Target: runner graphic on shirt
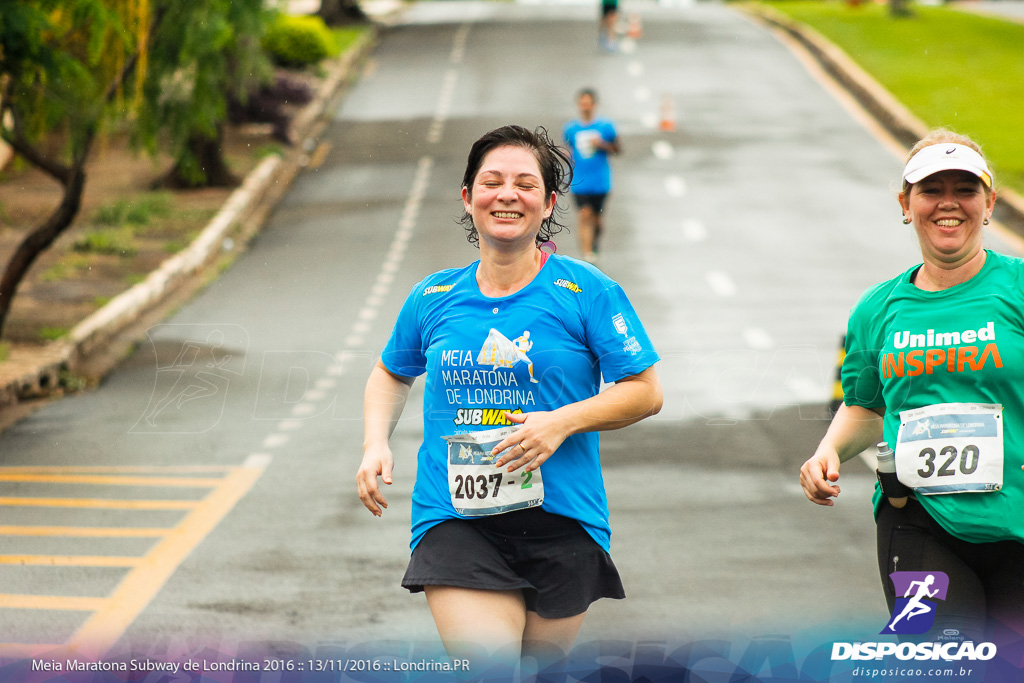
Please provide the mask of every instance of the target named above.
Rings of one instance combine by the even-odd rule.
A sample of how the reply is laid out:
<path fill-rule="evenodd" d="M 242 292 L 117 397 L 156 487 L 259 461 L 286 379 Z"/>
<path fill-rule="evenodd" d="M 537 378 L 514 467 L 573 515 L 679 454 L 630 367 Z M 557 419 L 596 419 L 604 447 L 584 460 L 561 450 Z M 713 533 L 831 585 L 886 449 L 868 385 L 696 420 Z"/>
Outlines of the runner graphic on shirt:
<path fill-rule="evenodd" d="M 511 368 L 520 361 L 527 363 L 531 383 L 539 383 L 533 374 L 534 365 L 531 359 L 526 355 L 533 347 L 529 331 L 524 331 L 522 335 L 511 341 L 498 330 L 491 328 L 477 358 L 477 364 L 492 365 L 495 371 L 499 368 Z"/>

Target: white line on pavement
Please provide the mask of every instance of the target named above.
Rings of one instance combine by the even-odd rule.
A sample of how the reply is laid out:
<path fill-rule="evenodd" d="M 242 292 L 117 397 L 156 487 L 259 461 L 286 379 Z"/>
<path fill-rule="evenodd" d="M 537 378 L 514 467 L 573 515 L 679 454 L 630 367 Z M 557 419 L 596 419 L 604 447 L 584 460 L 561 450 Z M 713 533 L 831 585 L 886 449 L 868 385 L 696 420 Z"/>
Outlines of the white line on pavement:
<path fill-rule="evenodd" d="M 695 219 L 683 220 L 682 227 L 682 232 L 683 236 L 687 241 L 694 242 L 704 242 L 707 238 L 707 230 L 703 223 Z"/>
<path fill-rule="evenodd" d="M 275 433 L 271 433 L 265 437 L 261 446 L 266 449 L 272 449 L 283 445 L 288 442 L 289 436 L 285 434 Z"/>
<path fill-rule="evenodd" d="M 674 148 L 668 141 L 662 140 L 658 140 L 652 144 L 652 152 L 655 157 L 659 159 L 666 160 L 673 158 L 674 154 Z"/>
<path fill-rule="evenodd" d="M 453 64 L 461 64 L 464 57 L 467 40 L 470 27 L 470 24 L 465 24 L 459 28 L 454 37 L 452 50 L 450 54 L 450 62 Z"/>
<path fill-rule="evenodd" d="M 316 407 L 313 403 L 303 402 L 301 403 L 297 403 L 292 409 L 292 415 L 296 417 L 304 417 L 312 415 L 315 411 Z"/>
<path fill-rule="evenodd" d="M 687 190 L 686 183 L 681 177 L 673 175 L 665 177 L 665 189 L 669 196 L 674 197 L 681 197 L 685 195 Z"/>
<path fill-rule="evenodd" d="M 827 392 L 826 388 L 821 385 L 810 380 L 809 378 L 801 376 L 791 376 L 785 382 L 787 388 L 802 402 L 809 403 L 820 402 L 826 399 Z"/>
<path fill-rule="evenodd" d="M 723 297 L 730 297 L 736 294 L 737 288 L 732 279 L 726 273 L 719 271 L 711 271 L 706 274 L 705 278 L 714 293 Z"/>
<path fill-rule="evenodd" d="M 742 334 L 748 347 L 755 350 L 767 350 L 772 348 L 776 345 L 773 339 L 764 329 L 754 327 L 743 329 Z"/>

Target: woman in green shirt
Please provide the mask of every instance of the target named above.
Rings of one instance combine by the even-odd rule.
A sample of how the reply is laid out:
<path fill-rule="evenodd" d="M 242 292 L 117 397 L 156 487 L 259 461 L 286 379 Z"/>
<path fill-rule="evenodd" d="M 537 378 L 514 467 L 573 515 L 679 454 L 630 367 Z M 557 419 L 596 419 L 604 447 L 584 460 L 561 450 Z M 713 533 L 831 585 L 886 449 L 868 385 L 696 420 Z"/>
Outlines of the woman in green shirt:
<path fill-rule="evenodd" d="M 944 572 L 949 580 L 937 583 L 933 626 L 927 631 L 979 642 L 996 621 L 1024 632 L 1024 358 L 1024 260 L 983 249 L 981 228 L 989 222 L 996 198 L 991 173 L 978 145 L 968 138 L 940 128 L 916 144 L 908 158 L 899 199 L 906 225 L 914 224 L 924 262 L 865 292 L 850 314 L 842 376 L 844 402 L 817 449 L 801 468 L 801 485 L 809 501 L 829 507 L 837 495 L 840 464 L 883 439 L 896 450 L 896 475 L 909 490 L 892 499 L 875 490 L 878 564 L 890 611 L 899 598 L 914 601 L 909 585 L 929 585 Z M 907 618 L 886 628 L 887 633 L 923 633 Z"/>

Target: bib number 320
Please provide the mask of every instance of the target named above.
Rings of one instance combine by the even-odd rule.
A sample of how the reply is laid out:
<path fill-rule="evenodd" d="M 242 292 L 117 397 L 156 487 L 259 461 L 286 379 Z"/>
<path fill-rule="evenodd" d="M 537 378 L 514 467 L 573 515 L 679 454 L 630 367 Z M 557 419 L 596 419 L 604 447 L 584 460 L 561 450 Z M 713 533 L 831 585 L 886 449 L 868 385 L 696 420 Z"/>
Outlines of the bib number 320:
<path fill-rule="evenodd" d="M 900 481 L 924 495 L 995 491 L 1003 487 L 1003 453 L 1002 406 L 997 404 L 949 403 L 934 405 L 900 413 L 901 423 L 897 436 L 896 459 L 897 473 Z"/>

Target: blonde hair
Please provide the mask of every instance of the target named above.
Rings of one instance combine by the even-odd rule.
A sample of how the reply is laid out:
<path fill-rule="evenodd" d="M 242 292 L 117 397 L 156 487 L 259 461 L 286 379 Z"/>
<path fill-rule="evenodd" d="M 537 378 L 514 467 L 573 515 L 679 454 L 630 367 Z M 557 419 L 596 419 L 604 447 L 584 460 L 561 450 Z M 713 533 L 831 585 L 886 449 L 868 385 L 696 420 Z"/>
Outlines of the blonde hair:
<path fill-rule="evenodd" d="M 929 132 L 912 147 L 907 157 L 907 162 L 924 148 L 932 145 L 949 143 L 962 145 L 971 148 L 985 159 L 985 156 L 979 144 L 967 136 L 955 132 L 950 129 L 942 127 L 933 129 Z M 905 194 L 909 192 L 911 184 L 904 179 L 902 189 Z M 983 184 L 986 194 L 990 194 L 993 189 Z"/>

